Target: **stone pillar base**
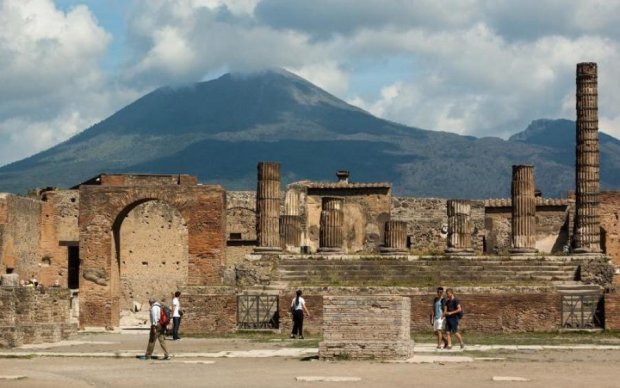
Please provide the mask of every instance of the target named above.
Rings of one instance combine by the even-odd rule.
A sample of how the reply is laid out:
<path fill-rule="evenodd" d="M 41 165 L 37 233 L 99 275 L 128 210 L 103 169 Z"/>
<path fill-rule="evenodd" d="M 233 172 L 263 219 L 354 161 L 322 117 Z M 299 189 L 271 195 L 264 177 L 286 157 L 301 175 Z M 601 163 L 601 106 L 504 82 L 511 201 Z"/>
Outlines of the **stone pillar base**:
<path fill-rule="evenodd" d="M 329 254 L 342 254 L 343 252 L 344 251 L 340 248 L 321 247 L 317 250 L 318 253 Z"/>
<path fill-rule="evenodd" d="M 282 248 L 280 247 L 255 247 L 253 251 L 254 251 L 254 253 L 262 254 L 266 254 L 270 253 L 275 254 L 282 253 Z"/>
<path fill-rule="evenodd" d="M 409 252 L 406 250 L 395 248 L 380 247 L 379 251 L 381 255 L 408 255 Z"/>
<path fill-rule="evenodd" d="M 533 256 L 538 254 L 538 250 L 533 248 L 512 248 L 508 250 L 511 255 L 515 255 L 517 256 L 521 255 L 525 256 L 527 255 L 531 255 Z"/>
<path fill-rule="evenodd" d="M 412 341 L 403 340 L 401 341 L 363 341 L 357 340 L 355 341 L 323 341 L 319 343 L 319 351 L 320 359 L 325 360 L 404 360 L 411 358 L 414 354 Z"/>
<path fill-rule="evenodd" d="M 450 256 L 470 256 L 474 255 L 474 250 L 472 249 L 449 248 L 448 248 L 446 250 L 445 248 L 445 253 Z"/>
<path fill-rule="evenodd" d="M 574 248 L 571 253 L 577 255 L 602 255 L 602 250 L 598 249 L 585 248 L 583 247 L 581 248 Z"/>

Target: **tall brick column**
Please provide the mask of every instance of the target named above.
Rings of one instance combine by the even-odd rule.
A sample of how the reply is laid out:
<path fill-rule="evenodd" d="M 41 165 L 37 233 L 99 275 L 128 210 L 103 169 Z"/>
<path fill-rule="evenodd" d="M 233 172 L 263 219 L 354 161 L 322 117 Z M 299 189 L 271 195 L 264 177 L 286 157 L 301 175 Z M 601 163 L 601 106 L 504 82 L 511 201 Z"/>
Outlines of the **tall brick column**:
<path fill-rule="evenodd" d="M 391 220 L 386 222 L 385 226 L 384 241 L 384 246 L 380 250 L 382 254 L 407 254 L 407 221 L 401 221 Z"/>
<path fill-rule="evenodd" d="M 512 246 L 510 250 L 511 254 L 532 254 L 536 252 L 535 244 L 536 240 L 536 205 L 535 192 L 534 169 L 532 165 L 513 165 L 512 170 L 512 182 L 511 186 L 512 208 Z"/>
<path fill-rule="evenodd" d="M 446 252 L 447 254 L 456 255 L 469 255 L 473 254 L 471 235 L 472 231 L 471 224 L 471 206 L 469 201 L 461 200 L 447 200 L 448 229 L 447 246 Z"/>
<path fill-rule="evenodd" d="M 343 227 L 344 223 L 343 210 L 344 201 L 343 198 L 337 197 L 322 197 L 322 209 L 320 219 L 320 226 L 319 251 L 327 253 L 338 253 L 342 252 L 343 240 Z"/>
<path fill-rule="evenodd" d="M 576 208 L 573 239 L 573 252 L 578 253 L 601 253 L 600 244 L 599 190 L 599 157 L 598 118 L 597 63 L 578 63 L 576 74 L 576 108 L 577 112 L 576 135 Z"/>
<path fill-rule="evenodd" d="M 257 246 L 254 251 L 261 253 L 264 252 L 276 252 L 281 251 L 280 244 L 279 222 L 280 204 L 280 164 L 276 162 L 259 162 L 257 167 L 258 171 L 257 193 L 256 197 L 257 235 Z"/>
<path fill-rule="evenodd" d="M 295 215 L 281 215 L 280 218 L 280 231 L 281 245 L 285 250 L 290 251 L 294 251 L 299 252 L 299 248 L 301 244 L 301 216 Z"/>

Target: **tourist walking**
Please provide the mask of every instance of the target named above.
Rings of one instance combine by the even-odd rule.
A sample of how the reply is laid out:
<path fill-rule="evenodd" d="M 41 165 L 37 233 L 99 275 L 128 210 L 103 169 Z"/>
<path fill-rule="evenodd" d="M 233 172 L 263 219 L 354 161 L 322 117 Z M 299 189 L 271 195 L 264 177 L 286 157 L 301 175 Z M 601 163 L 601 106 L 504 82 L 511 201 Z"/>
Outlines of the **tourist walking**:
<path fill-rule="evenodd" d="M 442 345 L 447 348 L 447 338 L 445 338 L 443 334 L 445 330 L 445 318 L 443 317 L 443 313 L 445 305 L 444 291 L 443 287 L 437 287 L 437 294 L 433 300 L 431 316 L 431 325 L 433 325 L 433 329 L 437 337 L 437 349 L 442 349 Z"/>
<path fill-rule="evenodd" d="M 462 350 L 464 347 L 464 342 L 458 328 L 459 322 L 462 316 L 462 307 L 458 298 L 456 298 L 452 289 L 449 288 L 446 290 L 447 298 L 444 309 L 444 316 L 446 321 L 447 349 L 451 349 L 452 345 L 452 333 L 456 336 L 460 344 Z"/>
<path fill-rule="evenodd" d="M 180 340 L 179 334 L 179 330 L 183 313 L 181 307 L 179 298 L 181 295 L 181 291 L 176 291 L 172 300 L 173 312 L 172 318 L 173 320 L 173 340 Z"/>
<path fill-rule="evenodd" d="M 291 338 L 299 337 L 297 338 L 303 339 L 303 326 L 304 314 L 306 314 L 309 318 L 310 314 L 308 310 L 307 310 L 304 298 L 302 296 L 302 291 L 297 289 L 296 293 L 296 297 L 292 301 L 291 306 L 291 310 L 293 317 L 293 327 L 291 335 Z"/>
<path fill-rule="evenodd" d="M 155 344 L 158 339 L 161 347 L 164 352 L 164 360 L 170 359 L 165 342 L 166 322 L 161 322 L 161 313 L 162 305 L 153 298 L 149 298 L 150 310 L 150 327 L 149 340 L 145 357 L 145 359 L 151 359 Z"/>

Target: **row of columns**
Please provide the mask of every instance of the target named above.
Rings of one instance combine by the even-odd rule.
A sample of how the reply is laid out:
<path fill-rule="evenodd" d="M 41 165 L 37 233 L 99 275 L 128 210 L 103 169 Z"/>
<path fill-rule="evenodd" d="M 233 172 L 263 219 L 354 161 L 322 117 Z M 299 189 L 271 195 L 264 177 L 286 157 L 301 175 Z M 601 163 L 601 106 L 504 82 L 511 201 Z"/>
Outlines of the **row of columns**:
<path fill-rule="evenodd" d="M 275 162 L 260 162 L 258 166 L 257 203 L 257 246 L 256 251 L 261 253 L 281 251 L 281 244 L 289 248 L 301 246 L 301 216 L 294 214 L 280 215 L 280 165 Z M 512 198 L 512 254 L 526 254 L 535 253 L 536 211 L 535 187 L 533 166 L 527 165 L 513 165 L 511 190 Z M 446 253 L 469 255 L 474 253 L 472 245 L 471 204 L 465 200 L 447 200 L 448 232 Z M 319 251 L 325 253 L 341 253 L 344 240 L 344 199 L 340 197 L 323 197 L 320 221 Z M 385 254 L 401 254 L 407 252 L 407 225 L 405 221 L 392 220 L 385 223 L 384 245 L 380 251 Z M 291 213 L 297 213 L 295 209 L 289 209 Z"/>
<path fill-rule="evenodd" d="M 600 218 L 599 213 L 600 163 L 598 133 L 598 92 L 596 63 L 578 63 L 576 71 L 576 101 L 577 121 L 576 125 L 575 216 L 573 239 L 573 249 L 575 253 L 600 253 Z M 257 225 L 258 251 L 280 251 L 280 240 L 287 246 L 300 246 L 301 220 L 294 209 L 280 218 L 280 164 L 273 162 L 260 162 L 258 166 L 257 207 Z M 511 254 L 531 254 L 536 252 L 536 207 L 534 170 L 532 165 L 514 165 L 512 171 L 511 191 L 512 207 L 512 246 L 510 250 Z M 471 236 L 471 204 L 467 201 L 450 199 L 447 203 L 448 229 L 447 254 L 473 254 Z M 320 224 L 320 252 L 340 252 L 343 242 L 343 197 L 323 197 Z M 385 228 L 385 242 L 382 253 L 401 253 L 406 251 L 407 227 L 404 221 L 387 221 Z"/>

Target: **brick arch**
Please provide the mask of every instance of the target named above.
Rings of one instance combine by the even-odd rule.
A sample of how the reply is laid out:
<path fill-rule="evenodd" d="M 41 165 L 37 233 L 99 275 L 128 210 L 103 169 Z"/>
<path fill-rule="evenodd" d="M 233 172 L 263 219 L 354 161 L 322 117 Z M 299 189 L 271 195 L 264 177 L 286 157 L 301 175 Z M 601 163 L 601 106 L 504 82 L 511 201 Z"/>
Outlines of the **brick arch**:
<path fill-rule="evenodd" d="M 118 279 L 121 312 L 132 308 L 134 302 L 141 303 L 145 308 L 150 297 L 163 298 L 169 302 L 168 297 L 175 291 L 186 286 L 189 265 L 187 220 L 171 203 L 151 198 L 139 200 L 129 205 L 119 213 L 112 226 L 113 242 L 113 253 L 111 269 L 111 279 Z"/>
<path fill-rule="evenodd" d="M 220 271 L 224 263 L 226 218 L 225 210 L 225 191 L 219 186 L 187 185 L 106 186 L 94 185 L 81 185 L 80 190 L 80 213 L 79 217 L 81 266 L 80 271 L 80 327 L 115 327 L 119 325 L 120 311 L 120 287 L 117 270 L 115 275 L 112 266 L 116 264 L 114 237 L 115 224 L 119 223 L 126 214 L 141 203 L 156 200 L 164 202 L 177 209 L 186 222 L 188 233 L 188 254 L 189 258 L 187 285 L 216 285 L 221 283 Z"/>

